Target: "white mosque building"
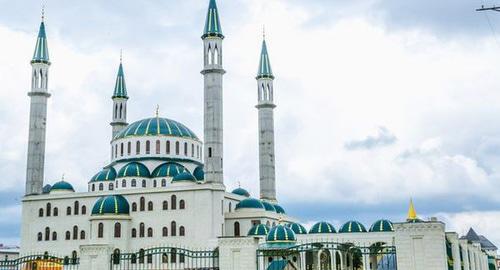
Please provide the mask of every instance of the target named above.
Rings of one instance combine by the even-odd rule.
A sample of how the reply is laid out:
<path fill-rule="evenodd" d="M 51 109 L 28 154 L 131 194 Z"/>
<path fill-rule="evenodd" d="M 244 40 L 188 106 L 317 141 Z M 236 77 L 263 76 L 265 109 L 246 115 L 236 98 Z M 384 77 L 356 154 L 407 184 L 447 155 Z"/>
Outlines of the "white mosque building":
<path fill-rule="evenodd" d="M 399 222 L 380 219 L 368 227 L 356 221 L 348 221 L 338 229 L 327 222 L 319 222 L 307 230 L 280 205 L 276 195 L 274 140 L 274 76 L 271 68 L 266 41 L 263 41 L 257 76 L 257 105 L 258 117 L 260 194 L 254 198 L 242 188 L 227 192 L 224 184 L 223 163 L 223 40 L 219 12 L 215 0 L 210 0 L 203 36 L 204 128 L 203 141 L 190 129 L 180 122 L 158 115 L 128 123 L 127 108 L 128 95 L 123 64 L 119 65 L 112 102 L 110 161 L 94 173 L 89 172 L 88 191 L 75 191 L 70 182 L 63 181 L 51 184 L 44 183 L 45 134 L 46 130 L 47 101 L 50 96 L 48 83 L 50 63 L 45 24 L 42 20 L 32 61 L 32 88 L 28 95 L 31 99 L 26 189 L 22 204 L 21 259 L 0 262 L 0 269 L 21 269 L 34 261 L 41 270 L 46 264 L 58 269 L 208 269 L 234 270 L 333 269 L 339 270 L 370 269 L 432 270 L 436 269 L 470 270 L 488 270 L 497 248 L 485 238 L 474 233 L 461 238 L 455 232 L 446 232 L 444 223 L 433 218 L 426 221 L 419 219 L 411 202 L 407 220 Z"/>

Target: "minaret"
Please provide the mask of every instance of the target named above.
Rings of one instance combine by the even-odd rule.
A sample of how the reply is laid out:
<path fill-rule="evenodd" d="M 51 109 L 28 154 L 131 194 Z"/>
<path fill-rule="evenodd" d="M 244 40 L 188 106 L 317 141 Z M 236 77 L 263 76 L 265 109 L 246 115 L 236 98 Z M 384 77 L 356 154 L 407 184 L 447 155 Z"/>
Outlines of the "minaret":
<path fill-rule="evenodd" d="M 419 219 L 416 212 L 412 199 L 410 199 L 410 202 L 407 216 L 407 220 L 408 222 L 412 222 L 419 221 Z"/>
<path fill-rule="evenodd" d="M 32 70 L 32 84 L 31 91 L 27 94 L 30 98 L 30 109 L 29 132 L 26 181 L 26 188 L 25 195 L 32 195 L 41 194 L 43 185 L 44 177 L 45 144 L 46 138 L 47 99 L 51 96 L 48 92 L 48 74 L 50 65 L 45 28 L 43 10 L 42 13 L 42 21 L 40 25 L 37 41 L 33 57 L 31 62 Z"/>
<path fill-rule="evenodd" d="M 215 183 L 223 185 L 223 76 L 226 72 L 223 68 L 223 63 L 222 42 L 224 38 L 222 33 L 218 10 L 215 0 L 210 0 L 204 32 L 202 39 L 204 43 L 204 70 L 201 72 L 204 76 L 204 169 L 206 182 L 211 183 Z"/>
<path fill-rule="evenodd" d="M 264 35 L 258 71 L 256 78 L 258 86 L 258 105 L 256 105 L 258 112 L 259 144 L 259 164 L 260 186 L 260 199 L 276 202 L 275 164 L 274 128 L 274 120 L 273 111 L 276 106 L 273 101 L 274 97 L 273 90 L 273 86 L 274 76 L 271 67 L 265 39 L 265 35 Z"/>
<path fill-rule="evenodd" d="M 128 125 L 127 120 L 127 103 L 128 99 L 127 92 L 124 75 L 122 61 L 122 57 L 120 54 L 120 63 L 119 67 L 113 96 L 112 97 L 113 102 L 112 121 L 110 124 L 112 127 L 112 138 L 114 138 L 118 132 L 122 130 Z"/>

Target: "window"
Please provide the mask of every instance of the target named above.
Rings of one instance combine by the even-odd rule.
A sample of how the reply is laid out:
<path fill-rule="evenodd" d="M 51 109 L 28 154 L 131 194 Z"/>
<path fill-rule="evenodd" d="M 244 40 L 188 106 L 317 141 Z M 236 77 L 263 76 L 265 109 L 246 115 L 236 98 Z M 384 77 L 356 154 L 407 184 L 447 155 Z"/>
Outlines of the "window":
<path fill-rule="evenodd" d="M 185 236 L 185 227 L 184 226 L 180 226 L 179 229 L 179 236 Z"/>
<path fill-rule="evenodd" d="M 131 155 L 131 142 L 128 142 L 127 147 L 127 155 Z"/>
<path fill-rule="evenodd" d="M 49 241 L 50 239 L 50 229 L 51 228 L 47 227 L 45 229 L 45 241 Z"/>
<path fill-rule="evenodd" d="M 140 141 L 137 141 L 136 144 L 136 155 L 139 155 L 140 153 Z"/>
<path fill-rule="evenodd" d="M 139 252 L 139 263 L 142 264 L 144 263 L 144 249 L 140 249 Z"/>
<path fill-rule="evenodd" d="M 145 199 L 146 198 L 142 197 L 140 199 L 140 207 L 139 205 L 140 211 L 145 211 Z"/>
<path fill-rule="evenodd" d="M 78 215 L 79 213 L 79 203 L 80 202 L 76 201 L 74 203 L 74 215 Z"/>
<path fill-rule="evenodd" d="M 184 200 L 180 200 L 179 203 L 179 208 L 181 209 L 185 209 L 185 201 Z"/>
<path fill-rule="evenodd" d="M 94 191 L 95 191 L 95 184 L 92 184 L 91 190 Z"/>
<path fill-rule="evenodd" d="M 170 256 L 171 258 L 171 263 L 176 263 L 176 254 L 177 252 L 175 248 L 173 248 L 172 247 Z"/>
<path fill-rule="evenodd" d="M 166 144 L 166 154 L 170 154 L 170 141 L 167 141 Z"/>
<path fill-rule="evenodd" d="M 151 202 L 148 202 L 148 211 L 153 211 L 153 202 L 149 201 Z"/>
<path fill-rule="evenodd" d="M 51 205 L 52 204 L 48 203 L 46 205 L 46 215 L 47 217 L 51 216 Z"/>
<path fill-rule="evenodd" d="M 71 235 L 70 231 L 66 231 L 65 236 L 65 240 L 70 240 L 71 239 Z"/>
<path fill-rule="evenodd" d="M 162 256 L 162 263 L 164 264 L 168 263 L 168 257 L 167 253 L 163 253 Z"/>
<path fill-rule="evenodd" d="M 232 204 L 233 203 L 229 202 L 229 212 L 233 211 L 232 210 Z"/>
<path fill-rule="evenodd" d="M 210 146 L 208 149 L 208 157 L 212 157 L 212 149 Z"/>
<path fill-rule="evenodd" d="M 131 183 L 131 187 L 136 187 L 136 180 L 134 179 L 132 179 Z"/>
<path fill-rule="evenodd" d="M 196 149 L 196 155 L 198 159 L 200 156 L 199 150 L 199 146 L 197 144 Z"/>
<path fill-rule="evenodd" d="M 73 228 L 73 240 L 77 240 L 78 238 L 78 228 L 79 227 L 75 226 Z"/>
<path fill-rule="evenodd" d="M 121 223 L 117 222 L 116 224 L 115 222 L 114 229 L 114 237 L 116 238 L 120 238 L 121 236 Z"/>
<path fill-rule="evenodd" d="M 120 251 L 119 249 L 115 249 L 113 253 L 113 264 L 118 265 L 116 264 L 120 264 Z"/>
<path fill-rule="evenodd" d="M 131 233 L 131 237 L 134 238 L 138 237 L 137 236 L 137 232 L 135 228 L 133 228 Z"/>
<path fill-rule="evenodd" d="M 148 264 L 152 264 L 153 258 L 152 254 L 147 254 L 147 262 Z"/>
<path fill-rule="evenodd" d="M 134 203 L 132 203 L 132 212 L 136 212 L 137 210 L 137 205 L 134 201 Z"/>
<path fill-rule="evenodd" d="M 122 188 L 125 188 L 126 186 L 126 180 L 122 180 Z"/>
<path fill-rule="evenodd" d="M 156 188 L 157 186 L 157 180 L 153 180 L 153 187 Z"/>
<path fill-rule="evenodd" d="M 194 144 L 191 144 L 191 157 L 194 157 Z"/>
<path fill-rule="evenodd" d="M 174 210 L 178 207 L 176 207 L 177 205 L 177 200 L 176 195 L 172 195 L 171 198 L 171 209 Z"/>
<path fill-rule="evenodd" d="M 175 145 L 176 155 L 179 155 L 180 150 L 179 147 L 180 149 L 179 143 L 180 142 L 176 142 Z"/>
<path fill-rule="evenodd" d="M 156 154 L 160 154 L 161 149 L 160 148 L 160 142 L 158 139 L 156 142 L 156 147 L 155 151 L 156 149 Z"/>
<path fill-rule="evenodd" d="M 141 238 L 145 236 L 145 227 L 144 223 L 140 223 L 139 233 L 139 237 L 141 237 Z"/>
<path fill-rule="evenodd" d="M 180 253 L 179 256 L 179 263 L 185 263 L 185 255 L 182 253 Z"/>
<path fill-rule="evenodd" d="M 42 232 L 39 232 L 37 235 L 37 241 L 42 241 L 43 240 L 43 236 Z"/>
<path fill-rule="evenodd" d="M 103 223 L 99 223 L 98 226 L 98 238 L 103 238 L 104 236 L 104 225 Z"/>
<path fill-rule="evenodd" d="M 55 232 L 52 232 L 52 240 L 55 241 L 57 240 L 57 232 L 53 231 Z"/>
<path fill-rule="evenodd" d="M 86 236 L 85 230 L 84 232 L 83 229 L 80 233 L 80 238 L 81 240 L 85 240 Z"/>
<path fill-rule="evenodd" d="M 84 204 L 81 208 L 81 213 L 82 215 L 86 215 L 86 207 Z"/>
<path fill-rule="evenodd" d="M 39 211 L 39 217 L 43 217 L 43 212 L 44 212 L 43 208 L 40 208 Z"/>
<path fill-rule="evenodd" d="M 146 154 L 150 154 L 150 141 L 146 141 Z"/>
<path fill-rule="evenodd" d="M 71 207 L 68 206 L 67 209 L 66 213 L 68 216 L 71 215 Z"/>
<path fill-rule="evenodd" d="M 115 145 L 115 158 L 117 158 L 118 154 L 118 145 Z"/>
<path fill-rule="evenodd" d="M 146 188 L 146 180 L 142 180 L 142 187 L 145 188 Z"/>
<path fill-rule="evenodd" d="M 56 216 L 54 217 L 58 216 L 58 209 L 59 208 L 55 207 L 53 209 L 53 216 Z"/>
<path fill-rule="evenodd" d="M 188 145 L 185 141 L 184 146 L 184 155 L 187 156 L 188 154 Z"/>
<path fill-rule="evenodd" d="M 153 229 L 152 228 L 148 228 L 147 235 L 149 237 L 153 237 Z"/>
<path fill-rule="evenodd" d="M 131 264 L 136 264 L 137 259 L 135 254 L 132 254 L 131 259 Z"/>
<path fill-rule="evenodd" d="M 162 179 L 161 184 L 162 187 L 166 187 L 166 179 Z"/>
<path fill-rule="evenodd" d="M 103 188 L 103 183 L 100 183 L 99 186 L 99 191 L 103 191 L 104 187 Z"/>
<path fill-rule="evenodd" d="M 109 183 L 108 189 L 111 191 L 114 189 L 114 184 L 113 183 Z"/>
<path fill-rule="evenodd" d="M 167 227 L 163 227 L 162 230 L 162 235 L 163 237 L 167 237 L 168 235 L 168 228 Z"/>
<path fill-rule="evenodd" d="M 176 223 L 177 222 L 173 221 L 171 223 L 171 236 L 176 236 Z"/>
<path fill-rule="evenodd" d="M 123 156 L 124 152 L 124 145 L 125 144 L 121 143 L 120 148 L 120 156 Z"/>
<path fill-rule="evenodd" d="M 239 222 L 235 222 L 234 225 L 234 235 L 237 237 L 241 236 L 240 235 L 240 224 Z"/>
<path fill-rule="evenodd" d="M 168 210 L 168 202 L 167 201 L 163 201 L 162 206 L 163 206 L 162 209 L 164 210 Z"/>
<path fill-rule="evenodd" d="M 73 251 L 72 253 L 72 257 L 71 262 L 72 264 L 76 264 L 77 262 L 77 251 Z"/>

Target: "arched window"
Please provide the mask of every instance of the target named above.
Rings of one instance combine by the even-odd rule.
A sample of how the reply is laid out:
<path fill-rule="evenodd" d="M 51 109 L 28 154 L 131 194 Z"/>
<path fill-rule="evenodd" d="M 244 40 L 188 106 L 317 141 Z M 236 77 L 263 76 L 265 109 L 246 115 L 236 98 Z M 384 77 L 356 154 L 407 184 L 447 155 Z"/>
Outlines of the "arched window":
<path fill-rule="evenodd" d="M 114 237 L 116 238 L 120 238 L 121 236 L 121 223 L 117 222 L 116 222 L 114 226 Z"/>
<path fill-rule="evenodd" d="M 179 203 L 179 208 L 181 209 L 185 209 L 185 201 L 184 200 L 180 200 Z"/>
<path fill-rule="evenodd" d="M 77 240 L 78 238 L 78 228 L 79 227 L 75 226 L 73 228 L 73 240 Z"/>
<path fill-rule="evenodd" d="M 208 157 L 212 157 L 212 149 L 210 146 L 208 149 Z"/>
<path fill-rule="evenodd" d="M 163 227 L 162 230 L 162 235 L 163 237 L 167 237 L 168 235 L 168 228 L 167 227 Z"/>
<path fill-rule="evenodd" d="M 157 186 L 157 180 L 153 180 L 153 187 L 156 188 Z"/>
<path fill-rule="evenodd" d="M 146 141 L 146 154 L 150 154 L 150 141 L 148 141 L 150 140 Z"/>
<path fill-rule="evenodd" d="M 103 183 L 100 183 L 99 186 L 99 191 L 103 191 L 104 188 Z"/>
<path fill-rule="evenodd" d="M 115 145 L 115 158 L 117 158 L 118 154 L 118 145 Z"/>
<path fill-rule="evenodd" d="M 185 255 L 182 253 L 180 253 L 179 256 L 179 263 L 185 263 Z"/>
<path fill-rule="evenodd" d="M 140 223 L 139 233 L 139 237 L 141 237 L 141 238 L 145 236 L 145 227 L 144 223 Z"/>
<path fill-rule="evenodd" d="M 179 229 L 179 236 L 185 236 L 185 227 L 184 226 L 180 226 Z"/>
<path fill-rule="evenodd" d="M 136 141 L 136 155 L 139 155 L 140 153 L 140 141 Z"/>
<path fill-rule="evenodd" d="M 95 184 L 92 184 L 91 190 L 94 191 L 95 191 Z"/>
<path fill-rule="evenodd" d="M 84 232 L 83 229 L 80 233 L 80 238 L 81 240 L 85 240 L 86 236 L 85 230 Z"/>
<path fill-rule="evenodd" d="M 241 236 L 240 235 L 240 224 L 239 222 L 235 222 L 234 225 L 234 235 L 237 237 Z"/>
<path fill-rule="evenodd" d="M 146 180 L 142 180 L 142 187 L 145 188 L 146 186 Z"/>
<path fill-rule="evenodd" d="M 54 217 L 58 216 L 58 209 L 59 208 L 55 207 L 53 209 L 53 216 L 56 216 Z"/>
<path fill-rule="evenodd" d="M 170 255 L 171 259 L 171 263 L 176 263 L 177 259 L 176 261 L 177 252 L 175 248 L 172 248 L 171 251 Z"/>
<path fill-rule="evenodd" d="M 167 201 L 163 201 L 162 206 L 163 206 L 162 209 L 164 210 L 168 210 L 168 202 Z"/>
<path fill-rule="evenodd" d="M 131 187 L 136 187 L 136 180 L 134 179 L 132 179 L 131 183 Z"/>
<path fill-rule="evenodd" d="M 162 187 L 166 187 L 166 179 L 162 179 L 161 181 L 161 185 Z"/>
<path fill-rule="evenodd" d="M 137 205 L 134 201 L 132 204 L 132 212 L 136 212 L 137 210 Z"/>
<path fill-rule="evenodd" d="M 137 236 L 137 232 L 135 228 L 133 228 L 131 232 L 131 236 L 132 238 L 136 238 Z"/>
<path fill-rule="evenodd" d="M 160 154 L 161 149 L 160 146 L 160 140 L 157 140 L 156 143 L 156 147 L 155 151 L 156 149 L 156 154 Z"/>
<path fill-rule="evenodd" d="M 110 191 L 114 190 L 114 184 L 113 183 L 109 183 L 108 188 Z"/>
<path fill-rule="evenodd" d="M 153 203 L 154 202 L 150 201 L 148 203 L 148 211 L 153 211 Z"/>
<path fill-rule="evenodd" d="M 162 263 L 164 264 L 168 263 L 168 257 L 167 253 L 163 253 L 162 256 Z"/>
<path fill-rule="evenodd" d="M 118 265 L 116 264 L 120 264 L 120 251 L 119 249 L 115 249 L 113 253 L 113 264 Z"/>
<path fill-rule="evenodd" d="M 43 217 L 43 214 L 44 210 L 45 209 L 41 208 L 39 210 L 39 217 Z"/>
<path fill-rule="evenodd" d="M 67 209 L 66 213 L 68 216 L 71 215 L 71 207 L 68 206 Z"/>
<path fill-rule="evenodd" d="M 152 264 L 153 262 L 153 255 L 152 254 L 148 254 L 146 255 L 147 259 L 147 263 L 149 264 Z"/>
<path fill-rule="evenodd" d="M 176 155 L 179 155 L 180 151 L 180 146 L 178 140 L 175 144 Z"/>
<path fill-rule="evenodd" d="M 142 197 L 140 199 L 140 205 L 139 207 L 140 211 L 145 211 L 145 199 L 146 198 Z"/>
<path fill-rule="evenodd" d="M 124 145 L 122 142 L 120 145 L 120 156 L 123 156 L 124 152 Z"/>
<path fill-rule="evenodd" d="M 198 159 L 200 156 L 199 150 L 199 146 L 197 144 L 196 149 L 196 155 Z"/>
<path fill-rule="evenodd" d="M 47 227 L 45 229 L 45 241 L 49 241 L 50 239 L 50 229 L 51 228 Z"/>
<path fill-rule="evenodd" d="M 78 215 L 79 213 L 79 203 L 80 202 L 76 201 L 74 203 L 74 215 Z"/>
<path fill-rule="evenodd" d="M 86 215 L 86 206 L 84 205 L 82 205 L 81 209 L 81 213 L 82 215 Z"/>
<path fill-rule="evenodd" d="M 127 145 L 127 155 L 131 155 L 131 142 L 128 142 Z"/>
<path fill-rule="evenodd" d="M 71 239 L 71 235 L 70 231 L 66 231 L 65 236 L 65 240 L 70 240 Z"/>
<path fill-rule="evenodd" d="M 42 232 L 39 232 L 37 235 L 37 241 L 42 241 L 43 240 L 43 236 Z"/>
<path fill-rule="evenodd" d="M 176 223 L 177 222 L 173 221 L 171 223 L 171 236 L 175 236 L 177 235 L 176 230 Z"/>
<path fill-rule="evenodd" d="M 144 254 L 145 256 L 144 251 L 144 249 L 140 249 L 139 252 L 139 263 L 142 264 L 144 263 Z"/>
<path fill-rule="evenodd" d="M 71 262 L 72 264 L 76 264 L 77 262 L 77 251 L 74 250 L 72 253 L 72 257 Z"/>
<path fill-rule="evenodd" d="M 232 204 L 233 203 L 229 202 L 229 212 L 233 211 L 232 210 Z"/>
<path fill-rule="evenodd" d="M 99 223 L 98 226 L 98 238 L 103 238 L 104 236 L 104 225 L 103 223 Z"/>
<path fill-rule="evenodd" d="M 170 154 L 170 141 L 167 141 L 166 144 L 166 154 Z"/>
<path fill-rule="evenodd" d="M 122 181 L 122 188 L 126 188 L 126 181 L 124 178 Z"/>
<path fill-rule="evenodd" d="M 187 156 L 188 156 L 188 145 L 185 141 L 184 146 L 184 155 Z"/>
<path fill-rule="evenodd" d="M 123 104 L 120 104 L 119 115 L 120 120 L 122 118 Z"/>
<path fill-rule="evenodd" d="M 136 264 L 137 259 L 136 254 L 132 254 L 131 257 L 131 264 Z"/>
<path fill-rule="evenodd" d="M 152 228 L 148 228 L 147 235 L 149 237 L 153 237 L 153 229 Z"/>
<path fill-rule="evenodd" d="M 52 232 L 52 240 L 55 241 L 57 240 L 57 232 L 53 231 L 55 232 Z"/>
<path fill-rule="evenodd" d="M 48 203 L 46 205 L 46 215 L 47 217 L 51 216 L 51 205 L 52 204 Z"/>
<path fill-rule="evenodd" d="M 177 200 L 176 195 L 172 195 L 171 198 L 171 209 L 174 210 L 177 208 Z"/>
<path fill-rule="evenodd" d="M 194 144 L 191 144 L 191 157 L 194 157 Z"/>

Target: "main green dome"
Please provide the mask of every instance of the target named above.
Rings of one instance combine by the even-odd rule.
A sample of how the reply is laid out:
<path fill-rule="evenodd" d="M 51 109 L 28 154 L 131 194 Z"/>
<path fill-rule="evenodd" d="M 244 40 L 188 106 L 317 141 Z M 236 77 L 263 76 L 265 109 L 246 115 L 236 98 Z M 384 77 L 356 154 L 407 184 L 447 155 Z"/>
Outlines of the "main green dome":
<path fill-rule="evenodd" d="M 170 119 L 158 117 L 154 117 L 137 121 L 129 125 L 124 129 L 117 134 L 114 138 L 114 140 L 128 137 L 141 136 L 169 136 L 189 138 L 195 140 L 199 140 L 195 133 L 188 128 L 184 125 L 176 121 Z"/>
<path fill-rule="evenodd" d="M 340 228 L 339 233 L 354 233 L 367 232 L 365 227 L 364 226 L 364 225 L 357 221 L 348 221 Z"/>
<path fill-rule="evenodd" d="M 102 197 L 97 200 L 92 209 L 92 215 L 127 215 L 130 213 L 130 209 L 129 204 L 125 197 L 121 195 L 109 195 L 111 196 Z"/>

